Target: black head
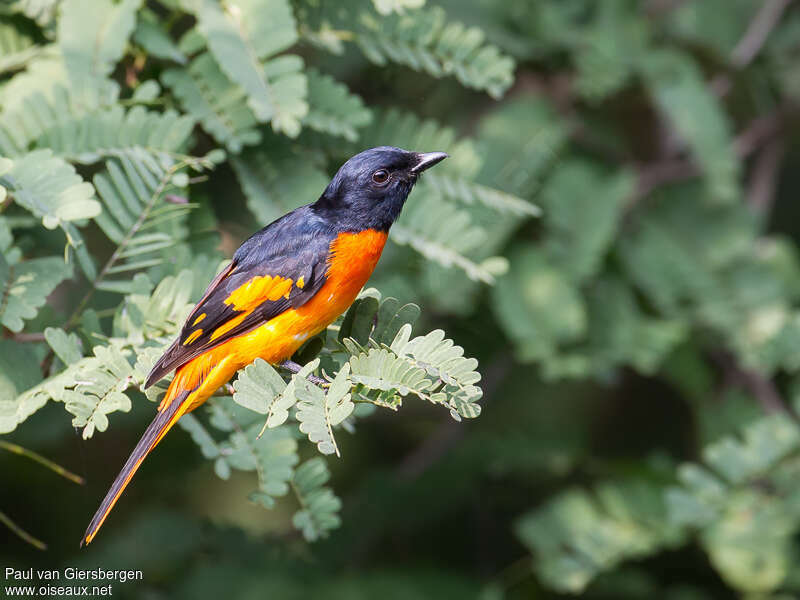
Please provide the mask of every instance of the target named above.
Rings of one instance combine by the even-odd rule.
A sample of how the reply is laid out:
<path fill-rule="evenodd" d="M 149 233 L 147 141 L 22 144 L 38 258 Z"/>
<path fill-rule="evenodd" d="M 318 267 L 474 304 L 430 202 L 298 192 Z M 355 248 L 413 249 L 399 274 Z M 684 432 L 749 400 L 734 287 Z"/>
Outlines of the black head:
<path fill-rule="evenodd" d="M 448 156 L 442 152 L 417 153 L 390 146 L 383 146 L 366 150 L 350 158 L 338 171 L 320 198 L 313 206 L 314 210 L 328 218 L 338 231 L 361 231 L 367 229 L 386 231 L 397 218 L 414 184 L 422 172 Z"/>

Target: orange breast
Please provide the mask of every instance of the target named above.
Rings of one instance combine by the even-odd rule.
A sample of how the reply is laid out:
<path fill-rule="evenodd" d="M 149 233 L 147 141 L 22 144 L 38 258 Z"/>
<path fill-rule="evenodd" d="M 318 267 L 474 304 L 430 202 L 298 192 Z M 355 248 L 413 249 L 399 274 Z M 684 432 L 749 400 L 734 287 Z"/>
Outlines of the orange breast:
<path fill-rule="evenodd" d="M 233 340 L 243 365 L 259 357 L 272 363 L 281 362 L 292 355 L 305 341 L 325 328 L 349 307 L 371 275 L 380 257 L 387 238 L 386 233 L 373 230 L 367 230 L 362 232 L 339 234 L 332 243 L 326 281 L 312 299 L 299 308 L 287 310 L 251 332 Z"/>
<path fill-rule="evenodd" d="M 256 329 L 231 339 L 202 354 L 177 370 L 169 392 L 165 395 L 159 410 L 173 399 L 179 390 L 194 389 L 190 397 L 188 410 L 192 410 L 201 404 L 240 369 L 259 357 L 275 365 L 290 357 L 305 341 L 325 328 L 350 306 L 372 273 L 379 259 L 387 238 L 386 234 L 371 229 L 360 233 L 340 234 L 331 245 L 326 281 L 314 297 L 301 307 L 287 310 Z"/>

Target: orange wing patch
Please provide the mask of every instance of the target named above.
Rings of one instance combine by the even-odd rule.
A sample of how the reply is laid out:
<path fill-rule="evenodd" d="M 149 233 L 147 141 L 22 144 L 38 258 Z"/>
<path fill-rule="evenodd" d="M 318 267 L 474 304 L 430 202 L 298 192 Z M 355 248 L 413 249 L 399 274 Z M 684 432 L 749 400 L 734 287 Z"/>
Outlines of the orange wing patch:
<path fill-rule="evenodd" d="M 196 318 L 192 324 L 192 326 L 195 326 L 196 325 L 204 319 L 206 318 L 207 314 L 204 312 Z"/>
<path fill-rule="evenodd" d="M 301 289 L 305 286 L 304 277 L 300 276 L 302 277 L 299 277 L 295 285 L 299 288 Z"/>
<path fill-rule="evenodd" d="M 236 289 L 225 299 L 224 303 L 232 306 L 236 311 L 251 311 L 266 300 L 275 301 L 282 297 L 288 298 L 294 280 L 272 275 L 253 277 Z"/>

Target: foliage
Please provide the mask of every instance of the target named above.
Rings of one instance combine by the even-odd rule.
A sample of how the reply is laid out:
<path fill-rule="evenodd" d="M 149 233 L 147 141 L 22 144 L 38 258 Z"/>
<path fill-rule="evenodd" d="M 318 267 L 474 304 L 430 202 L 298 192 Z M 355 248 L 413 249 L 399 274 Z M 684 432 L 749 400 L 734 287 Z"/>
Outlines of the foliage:
<path fill-rule="evenodd" d="M 570 594 L 594 598 L 784 598 L 798 595 L 798 432 L 800 349 L 800 273 L 796 197 L 800 11 L 795 3 L 718 0 L 663 2 L 564 0 L 96 0 L 16 0 L 0 3 L 0 439 L 83 468 L 97 498 L 145 425 L 167 382 L 141 390 L 145 377 L 226 257 L 255 229 L 316 198 L 342 162 L 363 148 L 385 144 L 451 155 L 420 179 L 391 234 L 375 275 L 348 312 L 297 352 L 298 374 L 258 359 L 179 425 L 136 476 L 137 502 L 120 501 L 98 541 L 82 556 L 60 538 L 87 517 L 86 495 L 52 502 L 57 492 L 13 461 L 4 462 L 4 525 L 51 542 L 52 554 L 40 563 L 145 570 L 146 581 L 114 587 L 121 597 L 552 598 Z M 5 563 L 24 564 L 26 548 L 14 537 Z"/>

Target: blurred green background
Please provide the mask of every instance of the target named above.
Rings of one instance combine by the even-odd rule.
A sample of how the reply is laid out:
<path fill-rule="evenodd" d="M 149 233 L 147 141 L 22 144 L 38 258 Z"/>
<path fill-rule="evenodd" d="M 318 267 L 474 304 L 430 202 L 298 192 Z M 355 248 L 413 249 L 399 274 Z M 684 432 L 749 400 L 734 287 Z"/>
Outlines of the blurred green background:
<path fill-rule="evenodd" d="M 0 438 L 42 454 L 87 479 L 81 487 L 1 448 L 0 512 L 49 546 L 42 552 L 0 526 L 0 566 L 142 569 L 145 581 L 113 585 L 115 598 L 265 598 L 653 598 L 792 598 L 800 596 L 800 428 L 795 417 L 800 400 L 800 209 L 800 7 L 789 0 L 222 0 L 100 1 L 14 0 L 0 4 L 0 154 L 14 160 L 17 187 L 2 204 L 3 312 L 15 278 L 12 266 L 63 254 L 66 234 L 79 266 L 31 293 L 29 322 L 4 320 L 0 356 L 0 417 L 19 413 L 21 393 L 61 368 L 41 334 L 47 326 L 74 328 L 86 347 L 88 332 L 115 332 L 131 294 L 148 294 L 161 279 L 188 267 L 196 274 L 192 300 L 243 238 L 287 210 L 314 200 L 343 160 L 364 147 L 387 144 L 453 155 L 415 189 L 370 286 L 421 308 L 420 331 L 441 328 L 480 363 L 483 393 L 481 417 L 457 422 L 438 407 L 407 397 L 401 411 L 377 410 L 337 436 L 342 458 L 328 457 L 329 484 L 341 500 L 341 526 L 311 544 L 291 524 L 298 501 L 286 495 L 270 511 L 247 500 L 255 475 L 237 470 L 224 482 L 185 432 L 177 428 L 148 459 L 93 544 L 79 551 L 79 538 L 103 494 L 152 416 L 153 404 L 131 388 L 132 410 L 113 412 L 108 429 L 84 441 L 61 404 L 52 401 Z M 101 289 L 81 306 L 92 271 L 112 254 L 116 244 L 81 193 L 54 200 L 56 218 L 25 195 L 25 182 L 71 164 L 109 205 L 95 176 L 125 152 L 212 157 L 212 169 L 172 183 L 197 206 L 166 230 L 179 242 L 137 275 L 122 271 L 119 290 Z M 317 453 L 305 442 L 301 459 Z"/>

